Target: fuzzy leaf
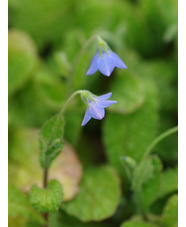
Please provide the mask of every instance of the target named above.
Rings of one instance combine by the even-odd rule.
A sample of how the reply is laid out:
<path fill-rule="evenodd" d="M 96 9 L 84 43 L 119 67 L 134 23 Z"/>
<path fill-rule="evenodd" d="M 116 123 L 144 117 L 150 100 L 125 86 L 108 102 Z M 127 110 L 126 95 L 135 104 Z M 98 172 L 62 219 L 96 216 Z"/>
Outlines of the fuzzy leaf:
<path fill-rule="evenodd" d="M 39 186 L 35 185 L 31 188 L 30 195 L 30 201 L 31 203 L 35 208 L 37 210 L 41 213 L 52 212 L 56 212 L 59 208 L 63 196 L 62 189 L 61 185 L 55 180 L 51 180 L 48 184 L 47 188 L 45 189 L 39 188 L 37 187 Z"/>
<path fill-rule="evenodd" d="M 153 170 L 152 159 L 146 159 L 139 163 L 139 164 L 135 169 L 133 175 L 132 184 L 132 188 L 134 191 L 138 191 L 142 187 L 143 183 L 147 182 L 149 179 L 153 177 Z"/>
<path fill-rule="evenodd" d="M 119 181 L 118 177 L 116 173 L 111 167 L 107 166 L 101 166 L 103 167 L 89 168 L 84 170 L 84 175 L 81 183 L 79 193 L 74 199 L 67 203 L 63 203 L 62 208 L 70 215 L 72 215 L 84 222 L 91 221 L 99 221 L 108 217 L 112 216 L 116 209 L 119 203 L 120 193 L 120 188 Z"/>
<path fill-rule="evenodd" d="M 62 137 L 63 133 L 64 122 L 63 118 L 61 118 L 59 119 L 59 123 L 55 133 L 53 135 L 53 130 L 55 127 L 56 123 L 58 120 L 58 115 L 54 117 L 53 117 L 47 121 L 41 129 L 39 133 L 40 140 L 41 156 L 41 165 L 44 167 L 48 167 L 55 158 L 62 150 L 64 145 L 62 141 Z"/>

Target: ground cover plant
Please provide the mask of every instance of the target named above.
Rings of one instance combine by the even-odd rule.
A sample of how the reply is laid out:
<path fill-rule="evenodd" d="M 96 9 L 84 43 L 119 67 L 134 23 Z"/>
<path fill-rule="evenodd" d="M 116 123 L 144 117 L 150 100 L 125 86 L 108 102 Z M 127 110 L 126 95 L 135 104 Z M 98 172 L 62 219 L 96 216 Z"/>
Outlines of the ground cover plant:
<path fill-rule="evenodd" d="M 85 1 L 65 0 L 9 0 L 9 126 L 9 227 L 15 227 L 65 227 L 69 226 L 84 227 L 178 227 L 178 219 L 177 215 L 178 205 L 177 107 L 177 1 L 169 0 L 89 0 Z"/>

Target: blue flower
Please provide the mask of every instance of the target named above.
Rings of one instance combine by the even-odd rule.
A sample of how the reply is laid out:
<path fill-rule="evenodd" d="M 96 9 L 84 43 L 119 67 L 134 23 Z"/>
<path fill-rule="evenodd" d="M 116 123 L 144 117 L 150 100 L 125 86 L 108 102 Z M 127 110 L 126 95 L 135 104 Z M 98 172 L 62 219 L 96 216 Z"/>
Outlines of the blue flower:
<path fill-rule="evenodd" d="M 127 67 L 117 54 L 112 51 L 108 49 L 105 51 L 102 47 L 101 49 L 101 54 L 98 49 L 97 52 L 92 59 L 91 63 L 86 75 L 91 75 L 95 73 L 98 69 L 103 75 L 107 76 L 110 76 L 115 67 L 122 68 L 127 68 Z"/>
<path fill-rule="evenodd" d="M 86 105 L 87 105 L 87 109 L 83 120 L 81 126 L 83 126 L 92 118 L 100 120 L 105 116 L 105 108 L 110 106 L 111 105 L 115 103 L 117 103 L 117 101 L 107 100 L 108 99 L 111 97 L 112 93 L 113 92 L 111 92 L 104 95 L 98 96 L 96 96 L 92 94 L 88 97 L 89 96 L 82 98 Z"/>

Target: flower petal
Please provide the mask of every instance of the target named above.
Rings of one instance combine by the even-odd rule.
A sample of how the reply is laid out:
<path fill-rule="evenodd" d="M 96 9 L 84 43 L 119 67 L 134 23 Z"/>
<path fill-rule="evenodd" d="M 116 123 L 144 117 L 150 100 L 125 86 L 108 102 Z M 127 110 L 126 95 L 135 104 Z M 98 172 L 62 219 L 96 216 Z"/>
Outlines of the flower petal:
<path fill-rule="evenodd" d="M 87 123 L 91 118 L 90 113 L 89 115 L 89 110 L 88 107 L 85 113 L 84 118 L 82 122 L 81 126 L 84 126 L 86 123 L 87 125 Z"/>
<path fill-rule="evenodd" d="M 90 105 L 89 112 L 91 116 L 92 117 L 96 119 L 101 120 L 105 115 L 105 110 L 102 108 L 98 108 L 96 104 L 97 103 L 92 101 Z"/>
<path fill-rule="evenodd" d="M 108 100 L 96 99 L 96 104 L 98 108 L 104 108 L 108 107 L 113 104 L 117 103 L 117 101 Z"/>
<path fill-rule="evenodd" d="M 100 99 L 109 99 L 111 97 L 112 93 L 113 92 L 110 92 L 104 95 L 99 96 Z"/>
<path fill-rule="evenodd" d="M 112 56 L 114 63 L 115 67 L 122 68 L 127 68 L 127 67 L 117 54 L 112 51 L 108 51 L 111 56 Z"/>
<path fill-rule="evenodd" d="M 91 75 L 95 73 L 98 69 L 97 65 L 97 61 L 99 57 L 99 53 L 97 52 L 92 59 L 90 66 L 86 74 L 87 75 Z"/>
<path fill-rule="evenodd" d="M 105 75 L 106 76 L 110 76 L 114 68 L 114 63 L 115 63 L 112 56 L 107 54 L 104 50 L 102 53 L 102 54 L 101 58 L 100 55 L 97 61 L 97 66 L 101 73 Z"/>

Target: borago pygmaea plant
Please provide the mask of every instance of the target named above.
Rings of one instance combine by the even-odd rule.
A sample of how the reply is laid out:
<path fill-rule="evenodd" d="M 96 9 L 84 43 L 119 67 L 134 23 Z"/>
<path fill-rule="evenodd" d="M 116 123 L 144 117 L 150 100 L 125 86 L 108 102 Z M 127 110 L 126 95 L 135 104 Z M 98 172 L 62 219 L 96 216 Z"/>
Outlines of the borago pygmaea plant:
<path fill-rule="evenodd" d="M 64 145 L 63 139 L 64 127 L 64 113 L 71 101 L 75 96 L 80 95 L 81 99 L 85 104 L 87 108 L 81 126 L 86 125 L 91 118 L 101 120 L 105 115 L 105 108 L 113 104 L 117 103 L 117 101 L 107 100 L 112 96 L 112 92 L 98 96 L 94 94 L 87 90 L 78 90 L 72 93 L 65 103 L 60 112 L 57 116 L 53 117 L 46 122 L 41 129 L 39 133 L 40 139 L 40 147 L 41 151 L 40 156 L 40 162 L 42 167 L 44 171 L 43 178 L 43 189 L 39 188 L 35 185 L 31 188 L 30 195 L 30 201 L 35 208 L 41 213 L 43 213 L 44 218 L 46 222 L 45 226 L 48 226 L 48 220 L 49 212 L 53 212 L 57 211 L 61 203 L 63 196 L 62 190 L 62 186 L 56 180 L 52 180 L 48 183 L 48 178 L 50 166 L 53 160 L 62 152 Z M 87 75 L 90 75 L 94 73 L 99 69 L 103 75 L 110 76 L 114 68 L 115 67 L 122 68 L 126 68 L 126 66 L 120 58 L 108 47 L 107 43 L 98 36 L 93 36 L 88 42 L 96 38 L 97 42 L 97 50 L 96 54 L 93 58 L 90 66 L 87 72 Z"/>

